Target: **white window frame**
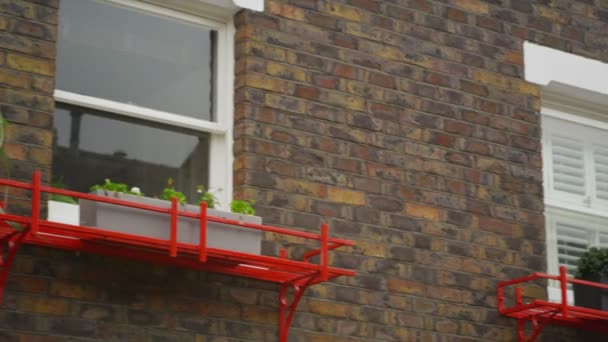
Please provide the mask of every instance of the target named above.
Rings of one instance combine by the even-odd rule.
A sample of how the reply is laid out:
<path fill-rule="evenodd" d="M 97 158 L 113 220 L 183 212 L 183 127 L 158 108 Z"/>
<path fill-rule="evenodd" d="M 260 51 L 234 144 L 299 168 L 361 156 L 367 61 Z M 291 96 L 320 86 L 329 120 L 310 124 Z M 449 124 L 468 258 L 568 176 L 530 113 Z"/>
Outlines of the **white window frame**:
<path fill-rule="evenodd" d="M 594 128 L 608 128 L 607 122 L 599 121 L 585 117 L 590 112 L 569 106 L 567 97 L 562 97 L 560 103 L 556 103 L 551 100 L 544 100 L 541 112 L 542 120 L 541 125 L 543 133 L 543 144 L 542 148 L 545 215 L 547 267 L 547 272 L 554 275 L 559 274 L 559 258 L 556 225 L 556 220 L 579 222 L 584 222 L 588 230 L 595 232 L 595 241 L 590 241 L 590 247 L 597 246 L 597 237 L 600 232 L 608 233 L 608 228 L 603 227 L 596 222 L 604 219 L 608 224 L 608 211 L 579 204 L 571 201 L 568 194 L 556 193 L 553 189 L 551 182 L 553 176 L 552 157 L 552 147 L 547 136 L 544 134 L 547 128 L 544 124 L 548 117 Z M 561 302 L 561 291 L 557 282 L 550 281 L 547 288 L 549 301 Z M 594 176 L 590 165 L 586 165 L 586 177 L 591 183 Z M 569 304 L 574 304 L 573 292 L 570 288 L 567 292 L 567 299 Z M 587 154 L 592 153 L 591 149 L 585 146 L 585 161 L 589 162 L 590 158 Z M 593 196 L 589 191 L 595 191 L 588 188 L 586 195 L 586 202 Z M 581 134 L 580 130 L 576 130 L 579 136 Z M 570 216 L 564 220 L 565 215 Z M 560 105 L 563 109 L 557 109 Z M 569 110 L 563 107 L 568 106 Z"/>
<path fill-rule="evenodd" d="M 205 13 L 205 17 L 180 11 L 174 8 L 163 7 L 153 4 L 136 0 L 102 0 L 106 2 L 160 16 L 178 20 L 201 26 L 208 29 L 216 30 L 217 36 L 216 68 L 214 72 L 214 103 L 212 116 L 216 121 L 208 121 L 167 112 L 95 97 L 83 95 L 59 89 L 54 90 L 54 97 L 57 102 L 110 112 L 126 116 L 178 127 L 183 127 L 210 134 L 208 182 L 208 188 L 222 191 L 216 191 L 220 209 L 230 210 L 228 205 L 232 199 L 233 185 L 233 136 L 234 107 L 233 103 L 234 89 L 234 40 L 235 30 L 232 16 L 227 17 L 226 12 L 211 11 L 217 14 L 215 19 L 210 18 L 210 13 Z M 231 0 L 214 0 L 215 3 L 230 1 Z"/>
<path fill-rule="evenodd" d="M 608 81 L 608 64 L 587 58 L 542 46 L 528 42 L 524 42 L 524 54 L 525 80 L 542 86 L 542 106 L 541 117 L 552 117 L 584 125 L 608 130 Z M 547 217 L 546 228 L 547 260 L 548 273 L 556 274 L 559 266 L 556 234 L 553 229 L 556 213 L 569 213 L 569 215 L 586 215 L 590 221 L 608 219 L 608 211 L 575 205 L 547 197 L 549 176 L 547 167 L 550 163 L 546 144 L 543 144 L 544 185 L 545 193 L 545 208 Z M 554 301 L 561 301 L 561 291 L 550 284 L 548 288 L 548 299 Z M 568 291 L 568 302 L 573 303 L 572 291 Z M 596 224 L 592 224 L 597 229 L 602 229 Z"/>

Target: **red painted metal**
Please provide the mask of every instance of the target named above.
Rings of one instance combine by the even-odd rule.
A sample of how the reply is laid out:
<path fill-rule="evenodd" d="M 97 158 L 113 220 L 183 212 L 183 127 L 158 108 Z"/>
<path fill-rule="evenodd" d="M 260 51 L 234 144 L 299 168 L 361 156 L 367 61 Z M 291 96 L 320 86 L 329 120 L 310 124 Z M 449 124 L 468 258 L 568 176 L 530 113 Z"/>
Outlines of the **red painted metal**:
<path fill-rule="evenodd" d="M 321 276 L 322 281 L 328 281 L 328 266 L 329 262 L 328 251 L 328 233 L 329 229 L 327 224 L 322 224 L 321 231 L 321 239 L 320 244 L 321 254 L 321 258 L 320 262 L 322 267 Z"/>
<path fill-rule="evenodd" d="M 11 263 L 18 248 L 22 243 L 111 256 L 246 277 L 280 284 L 279 302 L 280 315 L 279 328 L 280 342 L 286 342 L 290 325 L 295 314 L 295 310 L 306 289 L 312 285 L 342 276 L 355 276 L 353 271 L 329 266 L 329 251 L 344 246 L 353 246 L 352 241 L 329 237 L 329 227 L 325 223 L 318 234 L 259 224 L 251 224 L 207 215 L 207 205 L 202 203 L 199 213 L 184 212 L 179 210 L 177 199 L 173 198 L 169 209 L 155 206 L 136 203 L 109 197 L 104 197 L 41 185 L 40 174 L 35 172 L 32 184 L 4 179 L 0 179 L 0 185 L 30 190 L 32 194 L 31 212 L 30 216 L 24 216 L 0 213 L 0 246 L 8 246 L 7 258 L 0 259 L 0 301 L 3 292 Z M 40 218 L 40 199 L 42 193 L 51 193 L 161 213 L 169 216 L 170 239 L 165 240 L 105 230 L 100 228 L 72 225 L 48 221 Z M 210 221 L 225 223 L 245 228 L 319 241 L 319 248 L 304 254 L 303 260 L 289 259 L 286 249 L 282 249 L 279 257 L 243 253 L 235 251 L 207 247 L 207 223 Z M 178 223 L 180 216 L 199 220 L 200 233 L 198 245 L 181 243 L 177 240 L 178 232 Z M 22 232 L 17 232 L 11 229 L 7 221 L 17 222 L 25 226 L 26 230 Z M 320 254 L 319 264 L 310 262 L 309 257 Z M 292 301 L 288 302 L 288 289 L 293 289 Z"/>
<path fill-rule="evenodd" d="M 5 287 L 7 282 L 8 274 L 14 258 L 25 237 L 29 234 L 29 230 L 19 231 L 15 231 L 13 230 L 0 238 L 0 304 L 2 301 Z"/>
<path fill-rule="evenodd" d="M 206 247 L 207 239 L 207 202 L 200 202 L 200 214 L 201 218 L 199 222 L 199 261 L 203 263 L 206 262 L 207 258 L 206 250 L 207 246 Z"/>
<path fill-rule="evenodd" d="M 31 219 L 32 217 L 31 230 L 32 234 L 37 234 L 39 230 L 40 206 L 40 196 L 41 180 L 41 176 L 39 172 L 35 172 L 33 176 L 32 188 L 31 205 Z"/>
<path fill-rule="evenodd" d="M 171 257 L 177 257 L 177 242 L 178 208 L 178 200 L 175 196 L 171 198 L 170 225 L 170 251 L 169 253 Z"/>
<path fill-rule="evenodd" d="M 497 289 L 498 307 L 500 314 L 517 319 L 518 342 L 534 342 L 547 324 L 553 324 L 608 333 L 608 312 L 571 305 L 567 302 L 567 289 L 569 283 L 581 284 L 608 290 L 608 285 L 581 280 L 567 277 L 567 269 L 562 265 L 559 276 L 550 275 L 542 273 L 535 273 L 529 276 L 507 281 L 500 282 Z M 540 279 L 555 280 L 560 283 L 561 297 L 560 302 L 551 302 L 539 299 L 534 299 L 524 302 L 521 289 L 518 285 Z M 505 288 L 515 285 L 515 304 L 509 307 L 505 306 Z M 528 321 L 532 324 L 532 334 L 527 337 L 525 333 L 525 325 Z"/>
<path fill-rule="evenodd" d="M 282 284 L 280 285 L 279 302 L 279 341 L 286 342 L 288 337 L 289 329 L 295 315 L 295 311 L 306 289 L 313 284 L 313 278 L 309 277 L 307 280 Z M 289 303 L 288 296 L 288 292 L 289 288 L 293 289 L 292 299 Z"/>

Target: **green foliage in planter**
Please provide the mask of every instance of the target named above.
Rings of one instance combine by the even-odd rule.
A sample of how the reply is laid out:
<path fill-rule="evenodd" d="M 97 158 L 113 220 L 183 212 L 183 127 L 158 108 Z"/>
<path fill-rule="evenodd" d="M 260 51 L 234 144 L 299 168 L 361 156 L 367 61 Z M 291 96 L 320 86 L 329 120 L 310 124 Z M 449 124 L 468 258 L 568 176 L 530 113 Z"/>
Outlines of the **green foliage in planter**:
<path fill-rule="evenodd" d="M 239 200 L 233 200 L 230 205 L 231 209 L 232 212 L 241 214 L 250 215 L 255 215 L 255 210 L 252 206 L 252 204 L 255 204 L 255 201 Z"/>
<path fill-rule="evenodd" d="M 109 179 L 105 179 L 105 180 L 104 184 L 99 185 L 95 185 L 90 188 L 91 191 L 102 190 L 110 191 L 114 192 L 123 193 L 134 195 L 143 196 L 143 194 L 139 192 L 130 191 L 127 185 L 122 183 L 114 183 Z"/>
<path fill-rule="evenodd" d="M 216 196 L 210 191 L 206 190 L 204 186 L 200 185 L 198 186 L 197 187 L 197 193 L 201 194 L 200 198 L 199 199 L 199 204 L 203 202 L 207 203 L 207 207 L 212 209 L 216 207 L 219 203 L 219 202 Z"/>
<path fill-rule="evenodd" d="M 174 182 L 172 178 L 169 178 L 167 184 L 167 185 L 164 189 L 160 197 L 161 199 L 170 201 L 173 197 L 177 198 L 179 203 L 181 204 L 185 204 L 186 202 L 186 197 L 183 193 L 176 190 L 175 190 L 174 186 Z"/>
<path fill-rule="evenodd" d="M 594 247 L 585 252 L 579 259 L 577 263 L 577 270 L 575 276 L 576 278 L 591 277 L 597 276 L 599 277 L 604 276 L 608 276 L 608 248 L 596 248 Z"/>
<path fill-rule="evenodd" d="M 51 193 L 50 195 L 49 193 L 49 200 L 65 203 L 72 204 L 78 204 L 77 200 L 74 198 L 69 196 Z M 65 187 L 61 179 L 58 180 L 56 180 L 50 184 L 51 187 L 60 189 L 64 189 Z"/>

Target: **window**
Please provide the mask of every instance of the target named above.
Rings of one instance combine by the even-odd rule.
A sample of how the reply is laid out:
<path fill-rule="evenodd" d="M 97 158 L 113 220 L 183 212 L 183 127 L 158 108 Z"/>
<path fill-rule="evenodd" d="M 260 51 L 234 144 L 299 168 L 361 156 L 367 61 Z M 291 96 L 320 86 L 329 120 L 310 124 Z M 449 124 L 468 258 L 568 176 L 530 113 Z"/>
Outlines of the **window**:
<path fill-rule="evenodd" d="M 55 139 L 54 144 L 53 177 L 63 182 L 67 188 L 86 192 L 91 185 L 101 183 L 105 178 L 139 187 L 147 195 L 159 195 L 169 178 L 174 179 L 176 187 L 193 201 L 197 184 L 220 190 L 220 202 L 224 207 L 231 197 L 232 157 L 232 120 L 233 28 L 231 20 L 213 20 L 135 0 L 63 0 L 59 18 L 59 36 L 57 49 L 56 110 L 54 117 Z"/>
<path fill-rule="evenodd" d="M 570 275 L 574 273 L 578 259 L 589 247 L 608 247 L 608 122 L 594 118 L 582 111 L 571 108 L 561 109 L 545 107 L 542 114 L 544 179 L 545 199 L 546 207 L 548 259 L 549 273 L 558 274 L 560 265 L 566 266 Z M 558 300 L 560 295 L 549 296 Z"/>
<path fill-rule="evenodd" d="M 591 246 L 608 247 L 608 109 L 608 88 L 605 80 L 608 76 L 608 64 L 603 62 L 528 42 L 523 42 L 525 81 L 540 85 L 542 90 L 541 98 L 543 103 L 542 116 L 544 190 L 547 228 L 547 264 L 549 273 L 557 274 L 560 263 L 566 266 L 571 274 L 581 253 Z M 561 300 L 560 291 L 549 285 L 549 300 Z M 573 294 L 569 293 L 569 302 Z"/>

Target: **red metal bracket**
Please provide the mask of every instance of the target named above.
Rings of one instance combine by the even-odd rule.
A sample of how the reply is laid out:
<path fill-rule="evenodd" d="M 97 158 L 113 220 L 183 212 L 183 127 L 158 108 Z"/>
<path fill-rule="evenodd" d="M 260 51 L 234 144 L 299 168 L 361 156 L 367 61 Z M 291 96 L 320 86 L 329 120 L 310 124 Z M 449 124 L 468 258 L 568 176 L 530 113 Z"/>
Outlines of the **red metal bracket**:
<path fill-rule="evenodd" d="M 25 230 L 23 231 L 13 231 L 0 238 L 0 304 L 2 301 L 5 287 L 7 282 L 8 274 L 13 262 L 15 256 L 24 239 L 29 232 L 30 231 Z"/>
<path fill-rule="evenodd" d="M 322 225 L 319 234 L 260 224 L 248 223 L 207 215 L 207 206 L 202 202 L 199 213 L 179 211 L 178 201 L 173 197 L 170 208 L 131 202 L 126 200 L 76 192 L 42 185 L 39 171 L 34 173 L 32 184 L 0 178 L 0 185 L 29 190 L 32 195 L 30 215 L 15 215 L 0 211 L 0 262 L 0 302 L 4 290 L 10 266 L 21 243 L 131 259 L 240 276 L 276 283 L 280 286 L 279 301 L 279 342 L 287 342 L 288 334 L 297 307 L 306 289 L 310 286 L 342 276 L 354 276 L 356 272 L 330 266 L 329 252 L 341 247 L 354 245 L 353 241 L 329 237 L 329 228 L 327 224 Z M 40 217 L 41 197 L 44 192 L 158 213 L 169 218 L 167 228 L 169 239 L 162 239 L 93 227 L 54 222 Z M 243 228 L 320 242 L 319 247 L 304 254 L 301 260 L 289 258 L 286 250 L 281 250 L 280 257 L 246 253 L 210 247 L 207 242 L 207 222 L 223 223 Z M 197 242 L 183 243 L 177 240 L 180 218 L 198 220 L 200 230 Z M 11 229 L 11 222 L 26 228 L 21 231 Z M 318 264 L 308 259 L 318 255 Z"/>
<path fill-rule="evenodd" d="M 535 342 L 545 326 L 549 324 L 553 324 L 608 333 L 608 312 L 568 304 L 567 295 L 567 287 L 569 282 L 608 290 L 608 285 L 586 281 L 578 279 L 568 278 L 566 268 L 561 266 L 559 276 L 550 275 L 541 273 L 535 273 L 529 276 L 507 281 L 500 282 L 497 289 L 498 309 L 501 315 L 517 319 L 518 342 Z M 515 288 L 515 304 L 509 307 L 505 306 L 505 287 L 514 286 L 524 283 L 534 281 L 539 279 L 554 280 L 560 282 L 561 301 L 557 303 L 541 299 L 534 299 L 524 302 L 520 286 Z M 532 335 L 526 336 L 525 325 L 528 320 L 532 325 Z"/>
<path fill-rule="evenodd" d="M 304 293 L 314 280 L 314 277 L 310 277 L 306 282 L 297 284 L 295 283 L 286 283 L 280 285 L 279 302 L 279 342 L 287 342 L 290 327 L 294 317 L 296 309 Z M 293 290 L 293 297 L 290 303 L 288 299 L 288 292 L 291 287 Z"/>
<path fill-rule="evenodd" d="M 544 328 L 553 318 L 557 312 L 556 312 L 548 317 L 540 318 L 534 316 L 529 319 L 519 319 L 517 322 L 518 342 L 535 342 L 538 337 Z M 532 329 L 533 327 L 532 334 L 528 337 L 526 336 L 525 327 L 525 323 L 529 320 L 532 324 Z"/>

